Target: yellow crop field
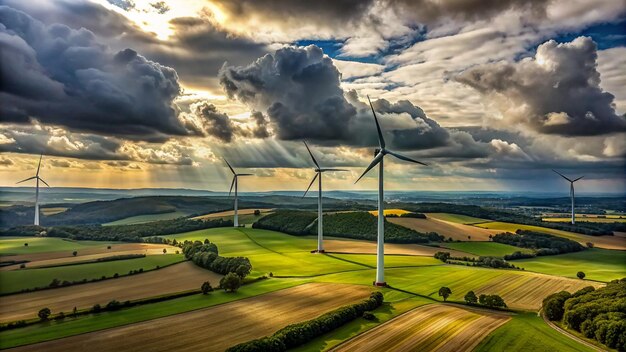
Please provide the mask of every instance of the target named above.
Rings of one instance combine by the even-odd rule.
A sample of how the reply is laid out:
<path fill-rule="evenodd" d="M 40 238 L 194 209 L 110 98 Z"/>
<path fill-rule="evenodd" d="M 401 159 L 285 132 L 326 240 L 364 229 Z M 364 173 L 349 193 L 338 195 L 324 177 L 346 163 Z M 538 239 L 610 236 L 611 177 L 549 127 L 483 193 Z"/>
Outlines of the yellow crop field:
<path fill-rule="evenodd" d="M 410 213 L 411 212 L 401 209 L 385 209 L 384 211 L 384 215 L 386 216 L 391 215 L 395 215 L 400 216 L 404 214 Z M 376 217 L 378 215 L 378 211 L 376 210 L 372 210 L 368 212 Z"/>

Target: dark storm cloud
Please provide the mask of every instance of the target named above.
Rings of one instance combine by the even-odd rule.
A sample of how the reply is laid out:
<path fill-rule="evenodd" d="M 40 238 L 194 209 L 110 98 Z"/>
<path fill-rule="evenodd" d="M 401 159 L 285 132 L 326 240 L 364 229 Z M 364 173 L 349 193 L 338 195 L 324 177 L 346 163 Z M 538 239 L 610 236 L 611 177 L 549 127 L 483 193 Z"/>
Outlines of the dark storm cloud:
<path fill-rule="evenodd" d="M 270 136 L 270 131 L 269 133 L 268 126 L 269 122 L 265 115 L 259 111 L 255 111 L 251 114 L 251 118 L 255 121 L 255 126 L 252 131 L 252 135 L 256 138 L 266 138 Z"/>
<path fill-rule="evenodd" d="M 600 87 L 600 74 L 597 70 L 597 46 L 589 37 L 580 37 L 569 43 L 559 44 L 553 40 L 540 45 L 534 58 L 527 58 L 515 63 L 503 62 L 486 64 L 470 68 L 456 77 L 457 81 L 472 87 L 491 101 L 500 109 L 505 121 L 514 124 L 522 124 L 542 133 L 569 136 L 582 136 L 599 135 L 626 131 L 626 118 L 616 114 L 613 95 Z"/>
<path fill-rule="evenodd" d="M 163 139 L 170 135 L 188 135 L 177 117 L 177 110 L 173 101 L 181 92 L 176 71 L 149 60 L 129 49 L 115 53 L 99 42 L 92 32 L 85 29 L 75 30 L 61 24 L 45 25 L 26 14 L 3 5 L 0 9 L 0 31 L 2 71 L 1 82 L 3 110 L 16 111 L 7 122 L 24 122 L 28 116 L 47 124 L 61 125 L 75 130 L 93 132 L 108 135 L 121 135 L 129 138 L 149 140 Z"/>
<path fill-rule="evenodd" d="M 206 133 L 224 142 L 228 143 L 232 140 L 235 133 L 235 126 L 228 116 L 224 113 L 219 112 L 213 104 L 203 103 L 197 107 L 197 113 L 202 119 Z"/>
<path fill-rule="evenodd" d="M 340 87 L 340 74 L 330 58 L 324 56 L 322 50 L 314 45 L 303 48 L 295 48 L 291 47 L 280 49 L 273 55 L 268 54 L 258 59 L 248 66 L 224 66 L 219 73 L 220 83 L 229 97 L 236 98 L 257 110 L 266 111 L 271 121 L 277 126 L 276 133 L 280 139 L 289 140 L 307 138 L 319 140 L 344 140 L 349 138 L 348 124 L 356 117 L 356 109 L 347 102 Z"/>

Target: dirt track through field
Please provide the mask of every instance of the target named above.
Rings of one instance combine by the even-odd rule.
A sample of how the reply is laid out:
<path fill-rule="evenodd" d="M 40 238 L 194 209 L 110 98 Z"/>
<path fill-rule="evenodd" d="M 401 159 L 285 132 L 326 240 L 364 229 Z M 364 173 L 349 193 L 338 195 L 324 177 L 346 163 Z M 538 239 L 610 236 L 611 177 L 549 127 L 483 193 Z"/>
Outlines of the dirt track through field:
<path fill-rule="evenodd" d="M 230 216 L 234 216 L 234 210 L 228 210 L 230 211 L 226 211 L 214 213 L 207 214 L 191 218 L 194 219 L 205 219 L 225 217 Z M 254 214 L 255 211 L 258 210 L 262 213 L 266 213 L 271 211 L 274 209 L 272 208 L 262 208 L 260 209 L 256 208 L 254 209 L 239 209 L 238 211 L 238 215 L 247 215 Z"/>
<path fill-rule="evenodd" d="M 436 252 L 441 251 L 450 252 L 452 256 L 464 257 L 462 256 L 474 257 L 475 255 L 460 251 L 452 250 L 445 248 L 432 247 L 415 244 L 394 244 L 386 243 L 384 248 L 387 255 L 403 255 L 426 256 L 432 257 Z M 376 254 L 376 242 L 332 240 L 326 239 L 324 241 L 324 247 L 327 252 L 332 253 L 359 254 Z"/>
<path fill-rule="evenodd" d="M 269 335 L 287 325 L 311 319 L 341 306 L 358 302 L 368 297 L 371 290 L 368 286 L 311 283 L 213 307 L 130 325 L 17 348 L 9 351 L 44 351 L 48 352 L 83 351 L 97 352 L 102 351 L 204 351 L 221 351 L 236 344 Z"/>
<path fill-rule="evenodd" d="M 67 313 L 72 311 L 75 306 L 79 309 L 92 307 L 96 303 L 103 305 L 114 299 L 121 302 L 199 288 L 204 281 L 209 281 L 214 287 L 218 285 L 222 276 L 205 269 L 201 268 L 190 262 L 185 262 L 164 268 L 130 276 L 96 282 L 34 292 L 17 294 L 7 296 L 0 298 L 0 321 L 5 322 L 26 319 L 36 318 L 39 310 L 44 307 L 49 307 L 54 314 L 61 312 Z"/>
<path fill-rule="evenodd" d="M 129 254 L 141 254 L 154 255 L 163 254 L 163 249 L 167 249 L 168 253 L 174 253 L 181 248 L 163 244 L 139 243 L 121 243 L 119 244 L 104 244 L 99 247 L 94 247 L 82 249 L 77 252 L 77 256 L 73 256 L 72 251 L 66 251 L 46 252 L 5 256 L 0 257 L 0 261 L 21 261 L 25 260 L 29 261 L 26 265 L 27 268 L 32 268 L 51 265 L 55 265 L 94 260 L 98 258 Z M 0 268 L 2 271 L 19 269 L 19 265 L 13 265 Z M 111 245 L 111 249 L 106 248 Z"/>
<path fill-rule="evenodd" d="M 510 318 L 504 314 L 472 311 L 448 305 L 436 304 L 431 304 L 413 310 L 389 321 L 356 337 L 337 347 L 332 351 L 427 351 L 452 352 L 471 351 L 486 336 L 498 327 L 507 322 Z"/>
<path fill-rule="evenodd" d="M 412 218 L 388 218 L 387 220 L 395 224 L 409 228 L 419 232 L 435 232 L 447 239 L 451 237 L 453 240 L 468 241 L 468 235 L 471 236 L 471 241 L 488 241 L 490 235 L 494 235 L 503 231 L 485 229 L 474 226 L 462 224 L 431 218 L 426 219 Z"/>

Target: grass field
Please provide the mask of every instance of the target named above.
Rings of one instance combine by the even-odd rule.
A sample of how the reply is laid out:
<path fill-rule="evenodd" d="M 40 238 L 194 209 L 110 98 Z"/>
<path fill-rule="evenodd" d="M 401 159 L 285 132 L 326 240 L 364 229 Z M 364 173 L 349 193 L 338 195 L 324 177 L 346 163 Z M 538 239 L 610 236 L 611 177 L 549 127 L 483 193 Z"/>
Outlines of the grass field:
<path fill-rule="evenodd" d="M 179 350 L 183 346 L 188 349 L 199 349 L 203 351 L 222 351 L 232 345 L 268 335 L 287 325 L 313 318 L 338 307 L 360 301 L 368 296 L 373 288 L 366 286 L 327 284 L 307 284 L 214 307 L 142 323 L 125 326 L 96 333 L 92 333 L 19 348 L 15 351 L 56 351 L 79 350 L 85 346 L 97 346 L 98 351 L 144 350 L 155 351 L 166 351 Z"/>
<path fill-rule="evenodd" d="M 165 213 L 157 214 L 150 214 L 134 216 L 110 222 L 103 224 L 103 226 L 125 225 L 129 225 L 145 223 L 162 220 L 169 220 L 187 216 L 188 214 L 183 212 L 177 211 Z"/>
<path fill-rule="evenodd" d="M 518 224 L 502 222 L 489 222 L 477 224 L 475 226 L 514 233 L 517 229 L 536 231 L 570 239 L 578 242 L 584 245 L 588 242 L 592 242 L 595 247 L 610 249 L 626 250 L 626 238 L 618 236 L 591 236 L 565 231 L 536 226 Z"/>
<path fill-rule="evenodd" d="M 389 218 L 388 220 L 395 224 L 409 228 L 422 233 L 435 232 L 445 237 L 446 239 L 451 238 L 454 240 L 467 241 L 488 241 L 490 235 L 496 235 L 499 231 L 480 228 L 475 226 L 462 224 L 454 222 L 432 218 L 425 219 L 411 218 Z"/>
<path fill-rule="evenodd" d="M 404 256 L 385 255 L 385 268 L 400 267 L 425 266 L 436 265 L 442 265 L 442 262 L 432 257 L 420 256 L 412 256 L 402 255 Z M 376 256 L 364 254 L 332 254 L 331 257 L 351 262 L 357 263 L 372 268 L 376 268 Z"/>
<path fill-rule="evenodd" d="M 34 292 L 5 296 L 0 301 L 0 321 L 4 322 L 35 318 L 38 310 L 44 307 L 48 307 L 55 313 L 63 312 L 67 313 L 72 311 L 73 307 L 80 309 L 92 307 L 96 303 L 103 305 L 114 299 L 121 302 L 200 288 L 201 284 L 205 281 L 209 281 L 216 288 L 222 276 L 197 266 L 190 262 L 185 262 L 157 270 L 131 276 L 72 286 Z"/>
<path fill-rule="evenodd" d="M 44 252 L 69 251 L 80 250 L 93 247 L 105 247 L 109 244 L 114 244 L 117 242 L 91 241 L 75 241 L 66 239 L 47 237 L 0 237 L 0 256 L 4 256 L 20 254 L 40 253 Z M 28 242 L 28 246 L 23 245 Z"/>
<path fill-rule="evenodd" d="M 494 331 L 482 340 L 482 342 L 476 347 L 475 352 L 508 351 L 523 351 L 546 352 L 561 351 L 584 352 L 592 352 L 593 350 L 561 334 L 544 323 L 542 318 L 535 313 L 524 313 L 513 316 L 511 320 Z"/>
<path fill-rule="evenodd" d="M 456 223 L 469 225 L 484 222 L 489 222 L 490 220 L 479 218 L 458 214 L 449 213 L 426 213 L 427 217 L 446 221 Z"/>
<path fill-rule="evenodd" d="M 577 271 L 583 271 L 586 275 L 586 279 L 608 282 L 609 281 L 626 277 L 626 251 L 609 250 L 595 248 L 584 251 L 551 256 L 545 256 L 513 261 L 514 264 L 523 267 L 527 270 L 548 274 L 576 278 Z"/>
<path fill-rule="evenodd" d="M 85 279 L 100 279 L 102 276 L 111 277 L 116 273 L 120 275 L 126 274 L 131 270 L 136 270 L 143 268 L 144 271 L 154 269 L 157 265 L 162 267 L 171 264 L 184 260 L 183 254 L 167 254 L 163 255 L 148 256 L 143 258 L 113 261 L 107 262 L 35 269 L 24 269 L 0 272 L 0 293 L 4 293 L 17 292 L 23 289 L 48 286 L 54 277 L 61 281 L 77 281 Z"/>
<path fill-rule="evenodd" d="M 492 256 L 501 257 L 507 254 L 510 254 L 516 251 L 531 253 L 532 250 L 499 243 L 493 242 L 454 242 L 452 243 L 443 243 L 442 246 L 456 250 L 466 252 L 480 256 Z"/>
<path fill-rule="evenodd" d="M 375 242 L 351 240 L 333 240 L 324 240 L 325 249 L 327 252 L 338 253 L 349 253 L 372 254 L 376 254 L 376 250 L 377 246 Z M 438 247 L 413 244 L 393 244 L 385 243 L 385 255 L 402 255 L 425 256 L 433 257 L 436 252 L 443 250 L 439 247 Z M 469 253 L 452 250 L 451 254 L 455 256 L 473 256 Z"/>
<path fill-rule="evenodd" d="M 480 313 L 448 305 L 438 304 L 429 304 L 415 309 L 364 333 L 338 346 L 334 351 L 431 351 L 452 352 L 471 351 L 487 335 L 510 319 L 507 314 Z"/>

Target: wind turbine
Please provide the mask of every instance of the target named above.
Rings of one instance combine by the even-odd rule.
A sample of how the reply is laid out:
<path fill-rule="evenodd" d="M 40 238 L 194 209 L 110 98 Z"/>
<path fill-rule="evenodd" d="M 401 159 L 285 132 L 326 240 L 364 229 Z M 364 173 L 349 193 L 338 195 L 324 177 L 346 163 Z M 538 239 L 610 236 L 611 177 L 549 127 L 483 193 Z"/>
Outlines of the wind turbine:
<path fill-rule="evenodd" d="M 304 198 L 313 184 L 317 177 L 318 181 L 318 234 L 317 253 L 324 253 L 323 240 L 323 229 L 322 198 L 322 173 L 329 171 L 349 171 L 347 170 L 341 169 L 321 168 L 316 160 L 306 142 L 304 143 L 316 167 L 315 170 L 316 173 L 302 197 Z"/>
<path fill-rule="evenodd" d="M 238 218 L 238 177 L 243 176 L 249 176 L 253 174 L 237 174 L 232 167 L 225 158 L 224 160 L 233 174 L 233 178 L 229 192 L 229 198 L 230 196 L 234 186 L 235 191 L 234 202 L 234 227 L 239 227 Z"/>
<path fill-rule="evenodd" d="M 35 206 L 34 225 L 38 226 L 39 224 L 39 199 L 38 201 L 39 195 L 39 181 L 43 182 L 46 186 L 50 187 L 44 180 L 39 177 L 40 167 L 41 165 L 42 155 L 41 153 L 36 173 L 36 175 L 18 182 L 15 184 L 19 184 L 33 179 L 36 179 L 36 187 L 35 202 Z"/>
<path fill-rule="evenodd" d="M 552 171 L 553 171 L 565 179 L 570 182 L 570 187 L 571 207 L 571 223 L 575 225 L 575 219 L 574 200 L 575 196 L 574 187 L 574 182 L 575 182 L 583 178 L 585 176 L 582 176 L 576 179 L 572 180 L 560 173 L 553 169 Z"/>
<path fill-rule="evenodd" d="M 376 165 L 379 164 L 378 187 L 378 204 L 377 249 L 377 259 L 376 280 L 373 285 L 380 286 L 386 286 L 386 283 L 384 279 L 384 184 L 383 179 L 384 171 L 383 160 L 385 155 L 389 154 L 399 159 L 427 166 L 427 164 L 412 159 L 386 149 L 385 141 L 371 101 L 368 95 L 368 100 L 373 114 L 377 130 L 379 143 L 379 147 L 375 152 L 375 157 L 367 168 L 355 182 L 355 184 Z"/>

